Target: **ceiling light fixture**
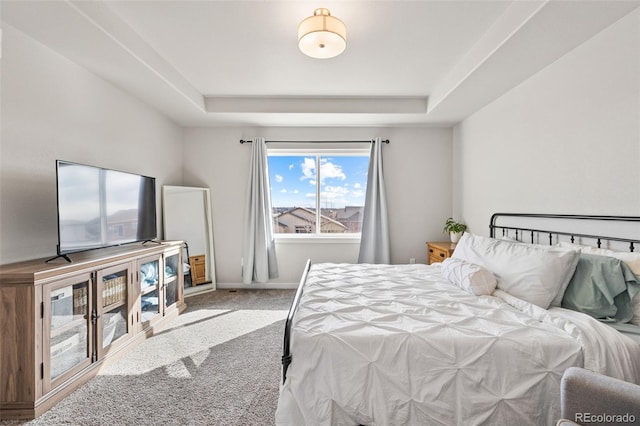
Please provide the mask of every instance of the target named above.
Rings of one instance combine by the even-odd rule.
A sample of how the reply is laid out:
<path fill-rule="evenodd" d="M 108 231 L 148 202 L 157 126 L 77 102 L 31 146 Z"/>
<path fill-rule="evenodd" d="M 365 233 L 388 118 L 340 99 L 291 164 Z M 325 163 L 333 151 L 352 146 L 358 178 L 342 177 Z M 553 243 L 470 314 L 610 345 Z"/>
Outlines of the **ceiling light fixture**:
<path fill-rule="evenodd" d="M 319 8 L 314 11 L 314 15 L 303 20 L 298 27 L 298 33 L 299 47 L 302 52 L 310 57 L 323 59 L 335 57 L 343 52 L 346 47 L 346 26 L 341 20 L 331 15 L 329 10 L 325 8 Z"/>

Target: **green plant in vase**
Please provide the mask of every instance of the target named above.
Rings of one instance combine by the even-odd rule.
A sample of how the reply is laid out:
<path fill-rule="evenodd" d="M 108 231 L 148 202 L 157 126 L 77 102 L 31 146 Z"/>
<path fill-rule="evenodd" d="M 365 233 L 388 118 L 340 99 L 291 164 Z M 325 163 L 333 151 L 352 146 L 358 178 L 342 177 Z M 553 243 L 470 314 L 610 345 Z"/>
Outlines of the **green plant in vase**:
<path fill-rule="evenodd" d="M 450 237 L 452 243 L 457 243 L 460 238 L 467 228 L 465 224 L 456 221 L 450 216 L 446 221 L 442 232 L 449 233 Z"/>

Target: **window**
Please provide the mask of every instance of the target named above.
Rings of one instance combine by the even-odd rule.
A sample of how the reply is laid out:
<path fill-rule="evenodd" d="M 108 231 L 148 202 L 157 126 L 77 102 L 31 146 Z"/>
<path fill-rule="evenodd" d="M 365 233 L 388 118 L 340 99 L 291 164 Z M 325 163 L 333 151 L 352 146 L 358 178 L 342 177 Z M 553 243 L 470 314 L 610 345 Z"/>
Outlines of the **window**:
<path fill-rule="evenodd" d="M 369 160 L 369 149 L 298 150 L 270 149 L 268 155 L 268 162 L 274 225 L 274 233 L 279 234 L 361 234 Z"/>

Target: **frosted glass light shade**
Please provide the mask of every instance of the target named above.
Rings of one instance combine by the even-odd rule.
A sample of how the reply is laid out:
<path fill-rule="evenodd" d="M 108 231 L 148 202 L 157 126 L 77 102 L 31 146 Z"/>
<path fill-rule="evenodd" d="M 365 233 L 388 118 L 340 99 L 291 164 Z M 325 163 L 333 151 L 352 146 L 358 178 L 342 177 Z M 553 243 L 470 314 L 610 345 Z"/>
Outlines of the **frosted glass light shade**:
<path fill-rule="evenodd" d="M 302 52 L 311 57 L 316 58 L 332 58 L 342 53 L 346 47 L 346 26 L 341 20 L 331 15 L 329 10 L 325 8 L 319 8 L 314 11 L 314 15 L 305 19 L 299 24 L 298 31 L 299 48 Z"/>

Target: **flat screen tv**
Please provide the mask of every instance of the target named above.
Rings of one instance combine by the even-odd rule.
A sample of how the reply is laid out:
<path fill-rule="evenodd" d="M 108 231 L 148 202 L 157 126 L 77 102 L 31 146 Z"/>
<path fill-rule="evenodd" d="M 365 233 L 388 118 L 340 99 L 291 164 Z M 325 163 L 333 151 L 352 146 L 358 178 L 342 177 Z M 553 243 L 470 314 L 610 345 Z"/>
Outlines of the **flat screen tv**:
<path fill-rule="evenodd" d="M 155 178 L 66 161 L 56 160 L 57 180 L 58 242 L 57 254 L 69 260 L 66 254 L 81 251 L 150 240 L 157 238 Z"/>

